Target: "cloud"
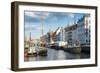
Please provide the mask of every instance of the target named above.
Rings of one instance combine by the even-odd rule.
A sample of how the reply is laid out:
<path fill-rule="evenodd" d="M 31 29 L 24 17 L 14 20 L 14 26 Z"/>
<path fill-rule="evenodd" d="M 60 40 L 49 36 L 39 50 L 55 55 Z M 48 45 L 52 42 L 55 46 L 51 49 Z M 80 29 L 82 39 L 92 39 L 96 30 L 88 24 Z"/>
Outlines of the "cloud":
<path fill-rule="evenodd" d="M 54 21 L 63 19 L 64 18 L 69 18 L 67 17 L 74 18 L 74 13 L 70 13 L 60 12 L 50 12 L 36 11 L 25 11 L 25 18 L 26 20 L 24 21 L 33 22 L 40 22 L 43 18 L 44 22 L 45 20 L 50 21 L 50 22 L 54 20 Z"/>
<path fill-rule="evenodd" d="M 25 25 L 25 30 L 29 31 L 34 30 L 36 30 L 37 26 L 38 25 Z"/>
<path fill-rule="evenodd" d="M 75 14 L 73 13 L 69 13 L 65 12 L 67 13 L 63 12 L 50 12 L 49 17 L 48 16 L 49 20 L 55 20 L 53 21 L 57 20 L 55 21 L 61 21 L 62 19 L 73 18 L 74 18 Z"/>
<path fill-rule="evenodd" d="M 26 23 L 24 29 L 25 27 L 25 31 L 30 31 L 37 30 L 41 30 L 41 25 L 39 23 L 38 25 L 31 23 Z M 29 26 L 29 24 L 30 24 L 30 25 Z"/>
<path fill-rule="evenodd" d="M 69 22 L 72 22 L 71 25 L 74 21 L 73 21 L 75 16 L 75 13 L 67 13 L 67 12 L 43 12 L 43 11 L 25 11 L 25 21 L 27 23 L 28 22 L 28 23 L 32 23 L 32 25 L 41 24 L 42 23 L 42 20 L 44 24 L 48 25 L 48 24 L 62 24 L 64 20 L 64 22 L 66 22 L 67 25 L 67 21 L 69 23 Z M 31 29 L 36 29 L 37 27 L 33 27 L 33 28 L 31 27 Z M 39 27 L 38 28 L 39 29 Z M 30 28 L 28 30 L 29 30 Z M 33 24 L 34 23 L 34 24 Z M 30 24 L 31 25 L 31 24 Z"/>
<path fill-rule="evenodd" d="M 75 15 L 74 13 L 70 13 L 60 12 L 49 12 L 37 11 L 25 11 L 25 16 L 28 16 L 34 18 L 38 19 L 36 18 L 40 19 L 43 18 L 41 19 L 51 18 L 51 17 L 55 19 L 55 18 L 59 18 L 58 19 L 66 16 L 69 17 L 73 18 Z"/>
<path fill-rule="evenodd" d="M 49 16 L 49 12 L 43 12 L 33 11 L 35 12 L 31 11 L 25 11 L 25 15 L 33 18 L 38 18 L 39 19 L 43 18 L 44 19 L 48 17 Z"/>
<path fill-rule="evenodd" d="M 48 18 L 50 13 L 48 12 L 37 12 L 35 13 L 40 19 L 44 19 Z"/>

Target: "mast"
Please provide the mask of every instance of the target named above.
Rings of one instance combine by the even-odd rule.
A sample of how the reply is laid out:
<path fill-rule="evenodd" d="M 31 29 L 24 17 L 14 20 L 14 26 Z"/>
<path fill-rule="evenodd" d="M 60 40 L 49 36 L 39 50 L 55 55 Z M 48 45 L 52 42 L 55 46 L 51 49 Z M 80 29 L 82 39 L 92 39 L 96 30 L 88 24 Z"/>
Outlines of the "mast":
<path fill-rule="evenodd" d="M 29 38 L 29 47 L 31 47 L 31 33 L 30 31 Z"/>
<path fill-rule="evenodd" d="M 44 36 L 43 38 L 44 33 L 44 29 L 43 26 L 44 28 L 43 23 L 43 17 L 41 17 L 41 42 L 43 45 L 44 41 Z"/>
<path fill-rule="evenodd" d="M 29 40 L 31 41 L 31 33 L 30 31 L 30 36 Z"/>
<path fill-rule="evenodd" d="M 42 37 L 44 34 L 43 23 L 43 18 L 41 18 L 42 22 L 41 34 Z"/>

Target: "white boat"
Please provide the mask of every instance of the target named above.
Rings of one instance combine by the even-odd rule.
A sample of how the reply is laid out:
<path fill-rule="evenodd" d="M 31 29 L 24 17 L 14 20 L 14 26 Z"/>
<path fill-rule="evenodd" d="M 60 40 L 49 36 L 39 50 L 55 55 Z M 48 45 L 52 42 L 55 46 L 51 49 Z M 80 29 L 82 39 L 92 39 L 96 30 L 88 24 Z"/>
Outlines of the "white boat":
<path fill-rule="evenodd" d="M 29 46 L 29 49 L 28 54 L 36 54 L 37 53 L 36 48 L 33 44 L 30 48 Z"/>

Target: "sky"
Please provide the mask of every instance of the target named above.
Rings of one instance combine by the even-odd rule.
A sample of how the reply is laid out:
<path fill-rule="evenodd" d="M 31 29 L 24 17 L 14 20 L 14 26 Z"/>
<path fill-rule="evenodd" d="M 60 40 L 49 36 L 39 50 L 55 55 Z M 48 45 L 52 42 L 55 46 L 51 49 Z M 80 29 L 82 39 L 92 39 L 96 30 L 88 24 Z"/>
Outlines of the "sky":
<path fill-rule="evenodd" d="M 60 12 L 51 12 L 37 11 L 24 11 L 24 25 L 25 33 L 25 37 L 29 37 L 30 31 L 31 33 L 32 38 L 37 39 L 41 36 L 41 27 L 43 23 L 44 33 L 45 35 L 47 32 L 51 30 L 51 31 L 55 31 L 58 27 L 63 27 L 63 28 L 69 25 L 73 25 L 73 23 L 78 21 L 79 19 L 83 17 L 84 14 L 82 13 L 74 13 Z"/>

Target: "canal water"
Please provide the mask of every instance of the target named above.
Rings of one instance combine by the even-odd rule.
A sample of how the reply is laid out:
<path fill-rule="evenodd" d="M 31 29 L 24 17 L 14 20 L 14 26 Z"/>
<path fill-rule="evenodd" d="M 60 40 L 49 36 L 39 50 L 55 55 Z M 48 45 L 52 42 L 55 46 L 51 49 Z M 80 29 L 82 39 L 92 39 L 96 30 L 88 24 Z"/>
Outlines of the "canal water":
<path fill-rule="evenodd" d="M 47 55 L 48 56 L 39 56 L 39 55 L 35 57 L 25 57 L 25 59 L 23 60 L 28 61 L 43 61 L 56 60 L 67 60 L 70 59 L 68 60 L 73 59 L 85 59 L 90 58 L 90 54 L 85 53 L 77 54 L 69 52 L 68 52 L 61 50 L 52 49 L 48 48 Z"/>

